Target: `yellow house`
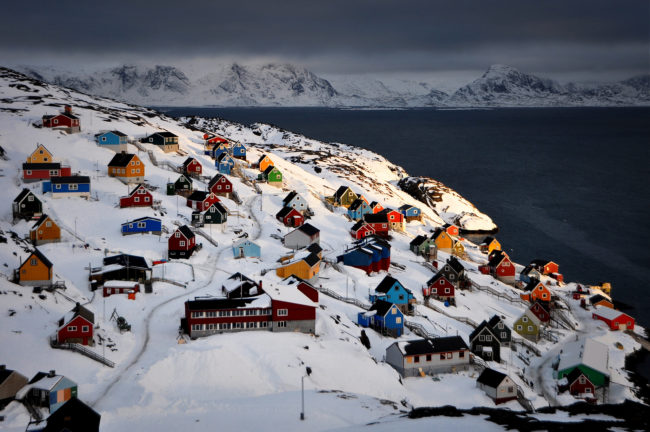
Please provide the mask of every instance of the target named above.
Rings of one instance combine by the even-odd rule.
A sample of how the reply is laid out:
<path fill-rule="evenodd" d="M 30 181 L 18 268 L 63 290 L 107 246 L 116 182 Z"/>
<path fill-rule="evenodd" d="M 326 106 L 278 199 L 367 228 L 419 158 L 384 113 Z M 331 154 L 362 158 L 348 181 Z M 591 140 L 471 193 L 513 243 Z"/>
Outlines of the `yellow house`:
<path fill-rule="evenodd" d="M 53 276 L 52 263 L 36 248 L 25 261 L 20 266 L 17 271 L 17 280 L 20 285 L 28 285 L 32 286 L 51 285 Z"/>
<path fill-rule="evenodd" d="M 294 275 L 300 278 L 307 280 L 312 278 L 319 273 L 320 259 L 316 253 L 311 253 L 305 257 L 292 260 L 283 266 L 276 269 L 277 276 L 284 278 Z"/>
<path fill-rule="evenodd" d="M 30 230 L 30 239 L 34 245 L 38 245 L 46 243 L 59 241 L 61 236 L 61 232 L 59 227 L 49 216 L 44 214 L 33 226 Z"/>
<path fill-rule="evenodd" d="M 456 256 L 459 257 L 464 257 L 465 255 L 465 249 L 463 244 L 459 241 L 455 241 L 453 244 L 451 253 Z"/>
<path fill-rule="evenodd" d="M 494 237 L 488 236 L 482 242 L 479 246 L 481 251 L 485 253 L 489 254 L 494 250 L 501 250 L 501 245 Z"/>
<path fill-rule="evenodd" d="M 444 229 L 438 228 L 434 233 L 432 237 L 435 243 L 438 250 L 444 252 L 451 253 L 452 249 L 454 245 L 454 241 L 450 235 Z"/>
<path fill-rule="evenodd" d="M 37 144 L 37 147 L 26 160 L 27 163 L 52 163 L 53 159 L 52 153 L 48 150 L 41 144 Z"/>

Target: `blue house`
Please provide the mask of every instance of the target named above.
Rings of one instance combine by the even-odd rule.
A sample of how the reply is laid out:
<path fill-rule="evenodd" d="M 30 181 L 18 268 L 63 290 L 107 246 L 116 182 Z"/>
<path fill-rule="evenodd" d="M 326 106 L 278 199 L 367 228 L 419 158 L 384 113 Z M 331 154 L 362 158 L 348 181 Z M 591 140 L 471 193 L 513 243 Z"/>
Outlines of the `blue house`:
<path fill-rule="evenodd" d="M 393 337 L 398 337 L 403 334 L 404 324 L 404 314 L 395 304 L 381 300 L 377 300 L 368 311 L 358 313 L 358 324 L 364 327 L 370 327 L 385 335 L 389 335 Z"/>
<path fill-rule="evenodd" d="M 374 303 L 378 300 L 383 300 L 395 304 L 403 313 L 409 313 L 412 304 L 416 302 L 416 300 L 412 292 L 406 288 L 396 279 L 390 276 L 386 276 L 376 288 L 374 294 L 369 295 L 369 300 Z"/>
<path fill-rule="evenodd" d="M 229 153 L 229 145 L 225 142 L 220 142 L 222 143 L 215 144 L 212 149 L 210 154 L 214 159 L 218 159 L 220 155 L 225 153 Z"/>
<path fill-rule="evenodd" d="M 369 236 L 358 241 L 351 247 L 346 250 L 344 254 L 337 257 L 337 262 L 342 262 L 346 265 L 362 269 L 368 273 L 381 271 L 383 270 L 387 271 L 390 266 L 390 244 L 387 242 L 375 236 Z"/>
<path fill-rule="evenodd" d="M 363 199 L 359 198 L 352 202 L 352 203 L 348 208 L 348 216 L 353 220 L 361 220 L 364 214 L 373 213 L 368 203 Z"/>
<path fill-rule="evenodd" d="M 78 388 L 76 383 L 64 376 L 56 374 L 54 370 L 48 373 L 39 372 L 16 394 L 16 398 L 23 400 L 35 407 L 47 408 L 51 414 L 61 407 L 70 399 L 77 398 L 78 394 Z"/>
<path fill-rule="evenodd" d="M 233 254 L 235 258 L 241 258 L 248 257 L 261 258 L 261 249 L 259 245 L 255 243 L 250 240 L 245 239 L 233 244 Z"/>
<path fill-rule="evenodd" d="M 231 154 L 233 158 L 242 160 L 246 160 L 246 148 L 243 144 L 239 143 L 235 143 L 231 148 Z"/>
<path fill-rule="evenodd" d="M 121 224 L 121 231 L 122 235 L 127 235 L 141 233 L 150 233 L 158 235 L 161 235 L 162 228 L 162 224 L 160 219 L 152 217 L 143 217 Z"/>
<path fill-rule="evenodd" d="M 72 196 L 78 196 L 90 198 L 90 178 L 87 176 L 68 176 L 64 177 L 53 177 L 48 181 L 43 182 L 42 189 L 43 193 L 51 192 L 53 198 L 56 198 Z"/>
<path fill-rule="evenodd" d="M 217 159 L 215 165 L 219 172 L 223 174 L 230 174 L 233 167 L 235 163 L 233 158 L 227 153 L 221 153 Z"/>
<path fill-rule="evenodd" d="M 96 134 L 95 137 L 97 144 L 101 147 L 110 149 L 117 152 L 123 151 L 127 151 L 128 136 L 120 131 L 115 130 L 111 131 L 107 131 Z"/>
<path fill-rule="evenodd" d="M 421 210 L 417 207 L 411 205 L 405 204 L 398 208 L 399 212 L 403 215 L 405 220 L 408 222 L 414 220 L 421 220 L 422 215 Z"/>

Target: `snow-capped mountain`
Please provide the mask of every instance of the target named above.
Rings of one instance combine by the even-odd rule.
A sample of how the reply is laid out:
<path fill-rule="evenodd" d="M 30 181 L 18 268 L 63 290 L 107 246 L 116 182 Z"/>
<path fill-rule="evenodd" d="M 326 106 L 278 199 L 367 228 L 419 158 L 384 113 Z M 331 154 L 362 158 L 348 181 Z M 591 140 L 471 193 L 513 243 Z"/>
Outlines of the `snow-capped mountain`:
<path fill-rule="evenodd" d="M 96 71 L 68 71 L 44 67 L 23 67 L 19 69 L 28 75 L 48 82 L 88 93 L 146 106 L 230 106 L 237 107 L 260 106 L 267 107 L 303 106 L 326 107 L 419 107 L 582 106 L 650 105 L 650 75 L 639 76 L 615 83 L 573 83 L 561 84 L 556 81 L 526 73 L 506 65 L 493 65 L 479 78 L 461 87 L 449 94 L 439 89 L 440 81 L 422 76 L 418 79 L 408 77 L 361 75 L 333 75 L 326 79 L 304 68 L 289 64 L 245 65 L 235 63 L 221 66 L 206 74 L 194 76 L 176 67 L 158 65 L 151 67 L 127 65 Z"/>
<path fill-rule="evenodd" d="M 570 83 L 566 85 L 562 85 L 551 79 L 541 78 L 531 74 L 524 73 L 512 67 L 504 65 L 493 65 L 479 78 L 454 92 L 446 101 L 447 105 L 456 106 L 587 106 L 604 106 L 650 104 L 650 98 L 648 87 L 649 76 L 641 76 L 617 83 L 607 84 L 580 84 Z"/>

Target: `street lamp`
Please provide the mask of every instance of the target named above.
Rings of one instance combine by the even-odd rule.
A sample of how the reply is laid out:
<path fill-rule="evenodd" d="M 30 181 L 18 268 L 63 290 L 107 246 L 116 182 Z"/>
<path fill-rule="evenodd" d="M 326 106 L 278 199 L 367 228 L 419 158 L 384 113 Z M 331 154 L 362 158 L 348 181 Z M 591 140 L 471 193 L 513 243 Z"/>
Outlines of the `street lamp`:
<path fill-rule="evenodd" d="M 312 371 L 312 369 L 311 368 L 307 366 L 306 369 L 306 375 L 301 376 L 301 408 L 300 419 L 303 420 L 305 419 L 304 408 L 304 378 L 310 375 Z"/>

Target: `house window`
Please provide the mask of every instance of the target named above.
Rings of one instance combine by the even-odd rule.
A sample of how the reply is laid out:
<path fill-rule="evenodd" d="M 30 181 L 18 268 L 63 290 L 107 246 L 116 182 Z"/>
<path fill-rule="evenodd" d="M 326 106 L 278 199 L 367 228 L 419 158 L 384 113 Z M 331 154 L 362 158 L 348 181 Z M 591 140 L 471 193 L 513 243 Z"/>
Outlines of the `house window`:
<path fill-rule="evenodd" d="M 180 233 L 178 232 L 175 233 L 175 238 L 180 238 Z"/>
<path fill-rule="evenodd" d="M 147 196 L 148 197 L 144 197 L 144 201 L 147 202 L 151 201 L 149 200 L 151 199 Z"/>
<path fill-rule="evenodd" d="M 399 300 L 404 300 L 404 295 L 399 295 Z"/>
<path fill-rule="evenodd" d="M 520 331 L 522 330 L 522 325 L 517 325 L 516 328 L 519 332 Z"/>
<path fill-rule="evenodd" d="M 73 332 L 77 331 L 77 327 L 75 326 L 68 326 L 67 329 L 69 332 Z"/>
<path fill-rule="evenodd" d="M 503 267 L 508 267 L 510 266 L 510 262 L 506 261 L 507 262 L 503 262 Z"/>
<path fill-rule="evenodd" d="M 445 288 L 445 293 L 448 294 L 450 293 L 450 288 Z"/>
<path fill-rule="evenodd" d="M 484 342 L 485 340 L 485 335 L 481 335 L 483 334 L 479 335 L 479 341 Z"/>
<path fill-rule="evenodd" d="M 203 324 L 192 324 L 192 328 L 190 328 L 194 331 L 198 331 L 203 330 Z"/>
<path fill-rule="evenodd" d="M 382 224 L 382 228 L 386 228 L 387 226 L 387 224 Z"/>
<path fill-rule="evenodd" d="M 533 332 L 533 326 L 528 326 L 528 332 Z"/>
<path fill-rule="evenodd" d="M 414 361 L 415 363 L 419 363 L 420 362 L 420 358 L 417 354 L 415 357 L 414 355 Z"/>
<path fill-rule="evenodd" d="M 587 393 L 591 393 L 591 388 L 588 387 L 584 389 L 584 392 Z"/>
<path fill-rule="evenodd" d="M 432 360 L 432 356 L 431 354 L 427 354 L 426 357 L 426 361 L 429 362 Z"/>
<path fill-rule="evenodd" d="M 82 327 L 82 333 L 86 333 L 89 332 L 89 326 L 85 325 L 83 326 Z"/>
<path fill-rule="evenodd" d="M 487 342 L 491 342 L 492 340 L 492 336 L 490 335 L 485 335 L 485 341 Z"/>
<path fill-rule="evenodd" d="M 440 360 L 445 360 L 446 358 L 446 357 L 445 353 L 441 353 L 440 356 Z"/>
<path fill-rule="evenodd" d="M 286 328 L 287 326 L 287 321 L 278 321 L 277 323 L 277 327 L 282 328 Z"/>
<path fill-rule="evenodd" d="M 507 333 L 505 332 L 501 332 L 501 339 L 506 339 L 507 337 Z"/>
<path fill-rule="evenodd" d="M 138 222 L 138 228 L 144 228 L 146 227 L 146 223 L 144 222 Z"/>
<path fill-rule="evenodd" d="M 460 351 L 459 354 L 459 358 L 463 358 L 465 357 L 465 353 L 464 351 Z"/>
<path fill-rule="evenodd" d="M 58 124 L 58 119 L 54 119 L 53 122 L 54 124 Z"/>
<path fill-rule="evenodd" d="M 455 279 L 455 275 L 454 274 L 450 274 L 449 277 L 450 281 L 453 281 Z"/>
<path fill-rule="evenodd" d="M 580 376 L 579 381 L 580 384 L 584 384 L 585 382 L 585 378 L 584 376 Z"/>
<path fill-rule="evenodd" d="M 33 258 L 30 261 L 30 265 L 32 266 L 36 266 L 38 263 L 37 259 Z"/>
<path fill-rule="evenodd" d="M 279 316 L 288 316 L 288 309 L 278 309 L 277 314 Z"/>
<path fill-rule="evenodd" d="M 522 319 L 522 322 L 528 322 L 528 318 L 524 316 Z"/>
<path fill-rule="evenodd" d="M 69 187 L 69 191 L 74 191 L 78 190 L 78 184 L 70 184 Z"/>
<path fill-rule="evenodd" d="M 139 202 L 139 197 L 134 197 L 134 202 Z"/>
<path fill-rule="evenodd" d="M 499 330 L 500 329 L 503 329 L 503 323 L 500 322 L 498 325 Z"/>
<path fill-rule="evenodd" d="M 184 247 L 185 245 L 185 241 L 180 241 L 179 244 L 179 246 Z"/>
<path fill-rule="evenodd" d="M 452 359 L 453 357 L 453 353 L 449 352 L 451 353 L 446 353 L 447 360 L 448 359 Z"/>
<path fill-rule="evenodd" d="M 106 142 L 106 137 L 102 137 L 101 141 L 102 139 L 102 142 Z"/>

